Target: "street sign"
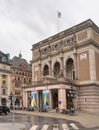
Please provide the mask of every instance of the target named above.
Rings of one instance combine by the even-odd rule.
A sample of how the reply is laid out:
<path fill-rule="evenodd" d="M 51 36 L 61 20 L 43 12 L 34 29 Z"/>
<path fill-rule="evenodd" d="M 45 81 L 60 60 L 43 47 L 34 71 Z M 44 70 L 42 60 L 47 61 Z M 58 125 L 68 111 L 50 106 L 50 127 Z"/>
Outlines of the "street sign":
<path fill-rule="evenodd" d="M 61 106 L 62 101 L 58 101 L 58 105 L 59 103 Z"/>

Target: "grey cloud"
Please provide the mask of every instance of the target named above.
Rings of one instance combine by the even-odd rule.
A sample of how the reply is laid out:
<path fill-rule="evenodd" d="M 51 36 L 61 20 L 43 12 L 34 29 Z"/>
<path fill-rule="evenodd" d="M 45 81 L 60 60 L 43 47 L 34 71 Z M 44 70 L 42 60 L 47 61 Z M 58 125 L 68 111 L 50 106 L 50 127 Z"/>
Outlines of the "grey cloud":
<path fill-rule="evenodd" d="M 57 10 L 61 11 L 62 17 L 59 21 L 60 23 L 60 31 L 64 30 L 77 24 L 89 18 L 91 18 L 97 25 L 99 24 L 98 13 L 98 7 L 99 3 L 98 0 L 91 1 L 91 0 L 64 0 L 0 0 L 0 36 L 1 50 L 7 51 L 4 53 L 6 53 L 10 52 L 12 56 L 17 55 L 21 49 L 24 57 L 28 59 L 26 60 L 31 60 L 31 52 L 30 50 L 33 44 L 56 33 L 57 33 Z M 5 47 L 8 46 L 7 48 Z"/>

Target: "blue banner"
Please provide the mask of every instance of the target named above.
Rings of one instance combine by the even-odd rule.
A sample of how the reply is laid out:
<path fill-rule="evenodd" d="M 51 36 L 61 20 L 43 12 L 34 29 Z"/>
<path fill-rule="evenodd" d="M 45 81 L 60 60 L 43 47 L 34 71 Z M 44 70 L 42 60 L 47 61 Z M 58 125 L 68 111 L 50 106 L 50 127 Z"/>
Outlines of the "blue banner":
<path fill-rule="evenodd" d="M 35 91 L 33 92 L 31 92 L 31 107 L 36 108 L 37 106 L 37 92 Z"/>
<path fill-rule="evenodd" d="M 42 99 L 43 105 L 43 109 L 49 109 L 50 108 L 49 103 L 49 90 L 44 90 L 42 94 Z"/>

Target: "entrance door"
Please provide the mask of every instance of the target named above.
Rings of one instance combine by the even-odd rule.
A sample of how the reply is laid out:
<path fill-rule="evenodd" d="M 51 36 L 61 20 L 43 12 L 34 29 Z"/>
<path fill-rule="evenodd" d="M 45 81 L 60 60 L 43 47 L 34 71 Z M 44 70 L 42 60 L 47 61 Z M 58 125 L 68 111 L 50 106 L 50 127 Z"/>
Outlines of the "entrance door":
<path fill-rule="evenodd" d="M 2 98 L 1 101 L 2 106 L 6 106 L 6 99 L 4 98 Z"/>
<path fill-rule="evenodd" d="M 72 98 L 69 98 L 67 95 L 69 91 L 70 90 L 66 90 L 66 96 L 67 100 L 66 98 L 67 103 L 66 106 L 67 104 L 67 109 L 70 109 L 72 102 Z"/>
<path fill-rule="evenodd" d="M 58 90 L 54 90 L 53 93 L 53 109 L 58 108 Z"/>
<path fill-rule="evenodd" d="M 20 106 L 20 102 L 19 99 L 16 99 L 15 104 L 16 107 L 19 107 Z"/>
<path fill-rule="evenodd" d="M 42 106 L 42 91 L 39 91 L 38 94 L 38 106 L 41 110 Z"/>

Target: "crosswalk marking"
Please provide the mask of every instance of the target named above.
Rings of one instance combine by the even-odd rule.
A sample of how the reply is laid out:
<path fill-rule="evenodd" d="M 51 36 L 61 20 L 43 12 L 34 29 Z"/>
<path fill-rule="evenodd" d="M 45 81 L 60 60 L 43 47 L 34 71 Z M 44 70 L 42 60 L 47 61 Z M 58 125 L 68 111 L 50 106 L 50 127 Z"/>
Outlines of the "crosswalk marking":
<path fill-rule="evenodd" d="M 62 124 L 63 130 L 69 130 L 68 126 L 66 125 L 68 124 Z"/>
<path fill-rule="evenodd" d="M 70 123 L 71 126 L 76 130 L 80 129 L 73 123 Z"/>
<path fill-rule="evenodd" d="M 34 125 L 28 130 L 37 130 L 35 129 L 39 126 L 38 125 Z"/>
<path fill-rule="evenodd" d="M 44 125 L 42 129 L 40 130 L 47 130 L 49 126 L 50 125 Z"/>
<path fill-rule="evenodd" d="M 63 129 L 64 130 L 70 130 L 68 125 L 66 124 L 61 124 Z M 79 129 L 74 123 L 70 123 L 70 126 L 75 130 L 79 130 Z M 47 124 L 43 125 L 44 126 L 40 129 L 43 130 L 48 130 L 49 124 Z M 59 130 L 58 124 L 53 124 L 53 130 Z M 34 125 L 28 130 L 36 130 L 39 125 Z"/>

